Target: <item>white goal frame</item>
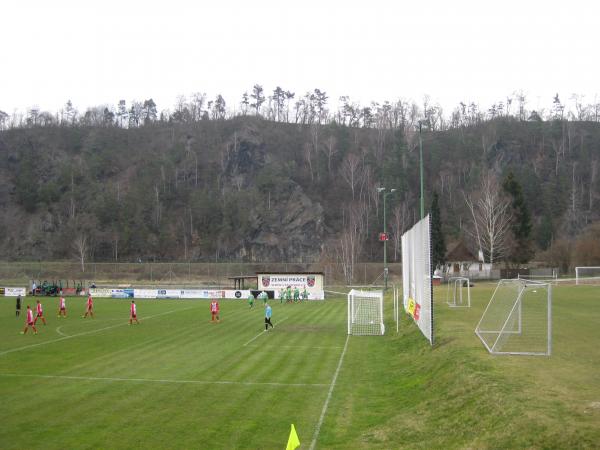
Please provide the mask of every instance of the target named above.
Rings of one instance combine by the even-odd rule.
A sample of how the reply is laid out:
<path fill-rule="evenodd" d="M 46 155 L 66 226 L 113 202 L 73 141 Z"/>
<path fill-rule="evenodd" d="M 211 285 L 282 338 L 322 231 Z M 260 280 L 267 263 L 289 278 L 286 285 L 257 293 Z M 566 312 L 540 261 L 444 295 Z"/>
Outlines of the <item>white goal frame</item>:
<path fill-rule="evenodd" d="M 385 327 L 383 319 L 383 291 L 364 291 L 352 289 L 348 294 L 348 318 L 347 331 L 349 335 L 383 335 L 385 332 Z"/>
<path fill-rule="evenodd" d="M 470 279 L 466 277 L 452 277 L 448 279 L 446 297 L 446 302 L 449 306 L 454 308 L 469 307 L 471 306 L 470 283 Z M 463 286 L 466 281 L 466 299 L 464 297 L 464 291 Z M 464 301 L 462 300 L 466 300 L 466 303 Z"/>
<path fill-rule="evenodd" d="M 519 279 L 502 279 L 498 283 L 494 292 L 475 330 L 475 334 L 478 336 L 489 353 L 497 355 L 518 355 L 541 356 L 550 356 L 552 351 L 552 284 L 548 282 L 543 282 Z M 521 335 L 524 327 L 522 320 L 522 299 L 527 289 L 532 287 L 547 289 L 547 326 L 546 347 L 545 351 L 503 351 L 497 348 L 501 337 L 512 334 L 515 335 Z M 494 301 L 496 294 L 503 283 L 512 283 L 510 282 L 519 283 L 517 297 L 512 300 L 512 307 L 505 320 L 501 320 L 502 325 L 496 329 L 482 329 L 482 323 Z M 517 316 L 517 330 L 509 330 L 509 318 L 516 312 Z M 498 335 L 490 346 L 483 335 L 497 335 Z"/>
<path fill-rule="evenodd" d="M 600 272 L 600 266 L 579 266 L 575 268 L 576 281 L 576 285 L 585 284 L 579 282 L 581 281 L 585 282 L 585 280 L 593 280 L 598 281 L 598 284 L 600 284 L 600 275 L 599 275 L 595 277 L 590 277 L 586 278 L 580 276 L 580 269 L 594 269 Z"/>

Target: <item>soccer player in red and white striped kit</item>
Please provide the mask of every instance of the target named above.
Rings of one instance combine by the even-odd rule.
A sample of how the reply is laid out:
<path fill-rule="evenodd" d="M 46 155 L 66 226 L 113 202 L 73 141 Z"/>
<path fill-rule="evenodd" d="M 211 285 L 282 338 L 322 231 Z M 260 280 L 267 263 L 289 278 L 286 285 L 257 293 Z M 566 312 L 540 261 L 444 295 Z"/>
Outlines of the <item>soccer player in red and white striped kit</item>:
<path fill-rule="evenodd" d="M 139 322 L 137 318 L 137 309 L 134 300 L 132 300 L 130 308 L 130 314 L 129 325 L 131 325 L 133 321 L 134 319 L 137 325 Z"/>
<path fill-rule="evenodd" d="M 216 318 L 216 323 L 220 322 L 219 315 L 219 304 L 217 300 L 212 300 L 210 304 L 211 318 L 211 322 L 215 322 L 215 316 Z"/>
<path fill-rule="evenodd" d="M 93 308 L 93 301 L 91 293 L 88 296 L 87 302 L 86 305 L 86 311 L 83 317 L 83 318 L 87 318 L 88 315 L 93 318 L 94 317 Z"/>
<path fill-rule="evenodd" d="M 35 334 L 37 334 L 37 329 L 36 329 L 34 320 L 33 316 L 33 312 L 30 307 L 31 306 L 27 305 L 27 309 L 26 322 L 24 329 L 21 333 L 22 334 L 26 334 L 29 326 L 30 327 L 32 328 Z"/>
<path fill-rule="evenodd" d="M 46 325 L 46 321 L 44 317 L 43 316 L 43 308 L 41 303 L 38 299 L 37 301 L 36 310 L 36 316 L 34 320 L 34 324 L 36 323 L 38 319 L 41 319 L 44 325 Z"/>
<path fill-rule="evenodd" d="M 61 295 L 60 299 L 59 300 L 59 305 L 58 316 L 59 318 L 62 316 L 66 318 L 67 317 L 66 310 L 66 303 L 65 298 Z"/>

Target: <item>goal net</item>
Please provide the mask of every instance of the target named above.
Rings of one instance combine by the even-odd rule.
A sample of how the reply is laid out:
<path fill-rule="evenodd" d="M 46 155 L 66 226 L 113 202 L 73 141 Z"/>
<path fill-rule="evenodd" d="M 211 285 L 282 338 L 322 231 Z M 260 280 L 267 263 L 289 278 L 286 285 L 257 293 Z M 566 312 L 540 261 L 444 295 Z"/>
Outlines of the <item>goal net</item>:
<path fill-rule="evenodd" d="M 476 328 L 475 332 L 489 352 L 493 354 L 536 355 L 550 355 L 552 344 L 551 312 L 552 294 L 551 284 L 521 279 L 500 280 Z"/>
<path fill-rule="evenodd" d="M 446 296 L 446 303 L 451 307 L 471 307 L 470 282 L 469 278 L 463 277 L 452 277 L 448 280 Z"/>
<path fill-rule="evenodd" d="M 352 289 L 348 294 L 348 334 L 355 335 L 383 335 L 385 331 L 383 320 L 383 291 L 363 291 Z"/>
<path fill-rule="evenodd" d="M 600 285 L 600 267 L 585 266 L 575 267 L 576 277 L 576 285 L 584 285 L 588 284 L 595 285 Z"/>
<path fill-rule="evenodd" d="M 434 342 L 434 328 L 433 323 L 434 319 L 431 258 L 431 245 L 430 216 L 428 215 L 417 223 L 402 236 L 402 258 L 403 292 L 404 309 L 413 319 L 423 334 L 429 341 L 432 346 Z"/>

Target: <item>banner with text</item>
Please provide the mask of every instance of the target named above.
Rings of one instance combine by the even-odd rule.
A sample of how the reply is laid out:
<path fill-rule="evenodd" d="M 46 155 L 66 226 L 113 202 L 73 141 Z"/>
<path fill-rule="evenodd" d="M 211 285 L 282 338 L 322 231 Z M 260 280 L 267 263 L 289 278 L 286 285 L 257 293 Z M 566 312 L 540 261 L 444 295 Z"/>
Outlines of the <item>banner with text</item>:
<path fill-rule="evenodd" d="M 4 296 L 10 297 L 25 296 L 26 296 L 26 288 L 12 287 L 5 287 L 3 288 L 4 292 Z"/>
<path fill-rule="evenodd" d="M 275 291 L 277 296 L 280 297 L 280 291 L 289 288 L 293 290 L 297 288 L 302 292 L 306 289 L 309 300 L 324 300 L 323 281 L 323 273 L 288 274 L 284 273 L 258 273 L 258 289 L 271 289 Z"/>

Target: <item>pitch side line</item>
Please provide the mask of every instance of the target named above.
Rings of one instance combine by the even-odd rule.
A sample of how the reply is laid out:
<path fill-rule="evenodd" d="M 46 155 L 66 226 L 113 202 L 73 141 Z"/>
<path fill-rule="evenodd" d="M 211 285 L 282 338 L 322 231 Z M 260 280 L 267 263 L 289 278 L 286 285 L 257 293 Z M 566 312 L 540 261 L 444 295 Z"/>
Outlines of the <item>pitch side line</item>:
<path fill-rule="evenodd" d="M 328 406 L 330 400 L 336 383 L 339 372 L 341 368 L 346 351 L 349 340 L 349 335 L 347 335 L 346 341 L 336 370 L 330 385 L 329 391 L 320 416 L 309 450 L 314 450 L 320 431 Z"/>
<path fill-rule="evenodd" d="M 49 379 L 61 379 L 81 381 L 94 381 L 117 382 L 143 382 L 152 383 L 175 384 L 227 385 L 246 385 L 251 386 L 255 385 L 262 386 L 297 387 L 327 387 L 327 384 L 313 383 L 291 383 L 269 382 L 252 382 L 232 381 L 218 380 L 214 381 L 196 380 L 153 379 L 141 378 L 102 377 L 90 377 L 78 376 L 56 375 L 16 374 L 5 373 L 7 374 L 0 374 L 0 377 L 16 377 L 38 378 Z"/>
<path fill-rule="evenodd" d="M 36 347 L 72 338 L 96 333 L 121 326 L 127 325 L 129 322 L 125 322 L 94 330 L 93 330 L 63 337 L 52 340 L 24 346 L 13 349 L 0 352 L 0 356 L 18 351 Z M 188 308 L 173 310 L 140 319 L 140 322 L 153 318 L 172 313 L 191 309 L 195 309 L 193 307 Z"/>
<path fill-rule="evenodd" d="M 344 347 L 342 346 L 305 346 L 283 345 L 275 345 L 271 348 L 275 349 L 284 348 L 305 349 L 341 349 Z M 260 347 L 260 345 L 256 344 L 248 345 L 248 346 L 255 347 Z"/>
<path fill-rule="evenodd" d="M 264 332 L 268 330 L 262 330 L 264 331 L 260 333 L 251 339 L 246 343 L 243 346 L 245 347 L 246 346 L 262 335 L 263 335 Z M 286 317 L 278 322 L 278 324 L 279 324 L 286 320 L 289 317 Z"/>
<path fill-rule="evenodd" d="M 60 327 L 57 327 L 55 331 L 59 334 L 64 337 L 68 337 L 70 336 L 66 334 L 61 332 L 60 329 L 61 327 L 62 329 L 62 326 L 58 326 Z"/>

